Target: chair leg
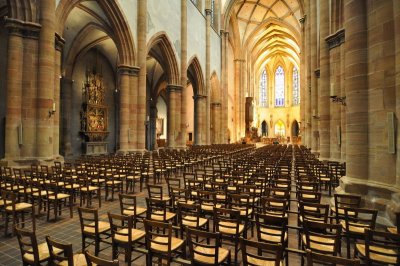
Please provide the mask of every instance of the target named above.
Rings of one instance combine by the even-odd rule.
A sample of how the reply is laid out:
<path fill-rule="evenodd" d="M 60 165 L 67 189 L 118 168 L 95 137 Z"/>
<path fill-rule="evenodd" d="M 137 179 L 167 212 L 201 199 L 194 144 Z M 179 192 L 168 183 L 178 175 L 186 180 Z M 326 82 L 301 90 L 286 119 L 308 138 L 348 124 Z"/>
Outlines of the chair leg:
<path fill-rule="evenodd" d="M 95 254 L 97 257 L 100 251 L 100 239 L 99 237 L 95 237 Z"/>

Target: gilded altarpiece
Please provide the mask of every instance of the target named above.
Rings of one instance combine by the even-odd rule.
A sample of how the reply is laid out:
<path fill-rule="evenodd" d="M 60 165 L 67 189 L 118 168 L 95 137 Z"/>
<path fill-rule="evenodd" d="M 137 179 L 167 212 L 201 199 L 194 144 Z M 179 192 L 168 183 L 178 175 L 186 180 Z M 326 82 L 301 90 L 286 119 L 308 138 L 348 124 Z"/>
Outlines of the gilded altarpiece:
<path fill-rule="evenodd" d="M 81 123 L 81 132 L 85 140 L 84 149 L 86 154 L 98 154 L 107 153 L 107 142 L 105 141 L 109 133 L 108 130 L 108 107 L 105 102 L 105 95 L 106 89 L 103 83 L 103 79 L 101 75 L 97 73 L 87 73 L 86 81 L 83 83 L 82 94 L 82 109 L 80 113 L 81 117 L 80 119 Z"/>

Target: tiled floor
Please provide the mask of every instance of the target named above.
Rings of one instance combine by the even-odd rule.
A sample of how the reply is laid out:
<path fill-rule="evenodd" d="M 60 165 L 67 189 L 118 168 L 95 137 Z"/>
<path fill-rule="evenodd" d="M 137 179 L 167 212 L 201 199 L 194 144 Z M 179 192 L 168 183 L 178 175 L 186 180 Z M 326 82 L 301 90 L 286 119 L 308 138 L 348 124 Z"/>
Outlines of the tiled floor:
<path fill-rule="evenodd" d="M 37 238 L 39 243 L 44 242 L 46 234 L 49 235 L 55 239 L 58 240 L 73 244 L 73 249 L 76 253 L 81 250 L 81 237 L 79 219 L 77 211 L 77 208 L 74 208 L 73 219 L 69 218 L 69 212 L 68 208 L 65 208 L 60 219 L 56 222 L 46 222 L 46 215 L 42 215 L 36 219 L 37 223 Z M 4 237 L 4 229 L 2 225 L 0 229 L 0 265 L 22 265 L 21 260 L 21 255 L 16 237 Z M 104 198 L 100 210 L 100 219 L 107 220 L 107 212 L 119 213 L 120 209 L 118 200 L 104 202 Z M 293 230 L 289 230 L 289 247 L 297 248 L 297 231 Z M 103 243 L 101 247 L 103 249 L 100 256 L 106 258 L 111 258 L 111 247 Z M 290 254 L 289 259 L 289 265 L 300 265 L 300 258 L 294 254 Z M 137 193 L 138 199 L 138 204 L 141 206 L 145 206 L 145 197 L 147 196 L 147 192 Z M 289 225 L 297 225 L 297 216 L 294 214 L 289 214 Z M 145 265 L 145 257 L 143 255 L 134 261 L 132 265 Z M 292 202 L 291 210 L 297 210 L 296 202 Z M 325 195 L 322 199 L 326 204 L 329 200 L 329 197 Z M 121 265 L 125 265 L 123 262 L 123 254 L 119 258 Z M 93 245 L 88 250 L 94 252 Z M 132 255 L 133 257 L 140 254 L 138 252 Z M 139 191 L 138 184 L 134 190 Z M 97 199 L 94 203 L 94 206 L 97 206 Z M 230 246 L 232 250 L 231 254 L 234 254 L 233 248 Z M 1 225 L 5 224 L 1 221 Z"/>

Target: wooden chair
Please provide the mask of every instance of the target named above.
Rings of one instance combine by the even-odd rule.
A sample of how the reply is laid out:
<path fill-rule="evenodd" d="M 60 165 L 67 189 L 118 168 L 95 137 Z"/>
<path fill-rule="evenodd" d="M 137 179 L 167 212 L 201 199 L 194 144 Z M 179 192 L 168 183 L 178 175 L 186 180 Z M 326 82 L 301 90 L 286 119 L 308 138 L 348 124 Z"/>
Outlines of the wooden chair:
<path fill-rule="evenodd" d="M 50 219 L 50 212 L 52 208 L 54 212 L 54 220 L 56 221 L 59 215 L 60 216 L 61 216 L 62 208 L 63 205 L 67 205 L 67 200 L 68 202 L 70 213 L 70 218 L 74 217 L 73 216 L 73 198 L 71 194 L 62 193 L 61 188 L 64 184 L 60 184 L 61 181 L 54 179 L 53 180 L 49 179 L 47 183 L 45 185 L 46 197 L 47 221 L 51 220 Z"/>
<path fill-rule="evenodd" d="M 127 176 L 124 174 L 119 172 L 117 168 L 116 170 L 114 170 L 112 175 L 111 176 L 107 176 L 105 184 L 105 199 L 108 200 L 108 196 L 111 191 L 111 201 L 113 201 L 115 192 L 122 193 L 123 193 L 123 179 Z"/>
<path fill-rule="evenodd" d="M 330 264 L 334 265 L 353 266 L 359 266 L 360 264 L 360 260 L 356 259 L 348 259 L 336 256 L 329 255 L 316 252 L 310 250 L 306 250 L 307 258 L 307 266 L 324 265 Z"/>
<path fill-rule="evenodd" d="M 400 265 L 400 234 L 394 234 L 387 232 L 383 232 L 367 229 L 366 228 L 364 233 L 365 239 L 365 243 L 356 243 L 355 248 L 355 257 L 359 257 L 361 260 L 366 262 L 366 265 L 384 264 L 385 265 Z"/>
<path fill-rule="evenodd" d="M 234 210 L 222 208 L 214 208 L 214 232 L 218 232 L 221 233 L 222 238 L 231 240 L 234 244 L 235 248 L 234 250 L 235 254 L 235 263 L 237 263 L 238 252 L 239 248 L 239 239 L 243 234 L 245 227 L 244 225 L 240 223 L 240 213 L 238 210 Z"/>
<path fill-rule="evenodd" d="M 108 260 L 97 257 L 91 254 L 87 251 L 86 250 L 85 255 L 86 261 L 88 266 L 96 265 L 97 266 L 119 266 L 119 261 L 117 260 Z"/>
<path fill-rule="evenodd" d="M 227 265 L 231 265 L 231 257 L 230 250 L 221 247 L 221 237 L 220 233 L 216 233 L 194 229 L 194 228 L 189 227 L 186 229 L 187 233 L 187 240 L 189 248 L 189 257 L 191 261 L 192 265 L 220 265 L 225 262 Z"/>
<path fill-rule="evenodd" d="M 145 213 L 146 215 L 147 208 L 137 206 L 137 199 L 135 195 L 127 194 L 119 194 L 119 199 L 120 205 L 121 215 L 133 216 L 135 217 L 134 222 L 137 223 L 136 222 L 139 218 L 141 222 L 145 217 Z M 135 228 L 137 224 L 134 224 Z"/>
<path fill-rule="evenodd" d="M 49 262 L 50 258 L 50 252 L 48 246 L 46 242 L 39 244 L 37 242 L 35 231 L 32 231 L 16 227 L 15 229 L 21 253 L 23 265 L 31 265 L 35 266 L 39 265 L 44 262 Z M 57 254 L 63 251 L 59 249 L 54 247 L 53 252 Z"/>
<path fill-rule="evenodd" d="M 203 229 L 207 231 L 209 230 L 209 220 L 206 218 L 200 217 L 201 213 L 201 210 L 200 205 L 196 204 L 191 204 L 180 202 L 179 201 L 177 210 L 178 218 L 178 224 L 180 225 L 181 229 L 181 236 L 182 238 L 186 227 L 188 227 L 198 229 Z"/>
<path fill-rule="evenodd" d="M 12 224 L 13 232 L 16 225 L 19 224 L 23 227 L 25 226 L 25 213 L 31 213 L 33 231 L 35 231 L 36 227 L 35 212 L 34 205 L 29 203 L 21 202 L 17 202 L 17 195 L 13 191 L 9 191 L 3 190 L 1 194 L 2 196 L 3 203 L 5 215 L 5 236 L 9 235 L 8 234 L 8 225 L 10 221 L 10 217 L 12 220 Z M 21 224 L 19 223 L 21 218 Z"/>
<path fill-rule="evenodd" d="M 98 198 L 99 209 L 101 206 L 101 187 L 99 186 L 92 185 L 91 179 L 87 176 L 86 175 L 82 175 L 78 177 L 78 178 L 80 186 L 80 204 L 81 208 L 86 202 L 86 207 L 90 207 L 92 204 L 92 199 L 96 194 Z"/>
<path fill-rule="evenodd" d="M 175 225 L 176 224 L 175 217 L 176 219 L 176 214 L 167 210 L 167 205 L 165 200 L 162 200 L 154 198 L 146 198 L 147 210 L 146 214 L 146 218 L 149 220 L 154 220 L 162 222 L 168 222 L 173 221 Z"/>
<path fill-rule="evenodd" d="M 396 227 L 388 227 L 387 230 L 391 233 L 395 234 L 399 234 L 400 232 L 400 212 L 397 212 L 396 215 Z"/>
<path fill-rule="evenodd" d="M 376 221 L 378 210 L 361 208 L 344 208 L 344 220 L 341 221 L 342 229 L 346 238 L 347 246 L 347 257 L 350 258 L 350 239 L 363 239 L 365 235 L 365 230 L 368 229 L 374 230 L 375 228 Z"/>
<path fill-rule="evenodd" d="M 361 196 L 357 195 L 345 194 L 334 194 L 334 203 L 335 205 L 331 207 L 331 214 L 335 215 L 336 217 L 336 223 L 339 223 L 340 220 L 344 220 L 344 208 L 359 208 L 361 203 Z"/>
<path fill-rule="evenodd" d="M 145 219 L 144 221 L 146 240 L 146 247 L 148 251 L 147 257 L 146 259 L 147 265 L 152 265 L 152 261 L 153 257 L 157 257 L 160 264 L 162 260 L 166 260 L 166 264 L 169 265 L 171 264 L 173 258 L 179 254 L 178 252 L 181 248 L 181 252 L 184 258 L 185 256 L 185 241 L 181 239 L 172 236 L 173 230 L 171 223 L 167 223 L 149 220 Z"/>
<path fill-rule="evenodd" d="M 87 238 L 94 240 L 95 248 L 95 255 L 97 256 L 100 251 L 100 242 L 110 243 L 105 241 L 107 239 L 111 237 L 110 233 L 111 227 L 109 222 L 104 221 L 100 221 L 98 217 L 98 209 L 93 209 L 78 207 L 78 211 L 80 220 L 82 239 L 82 251 L 83 253 L 87 246 L 86 243 Z"/>
<path fill-rule="evenodd" d="M 282 265 L 283 253 L 283 248 L 281 244 L 273 244 L 253 241 L 241 238 L 240 237 L 240 242 L 242 254 L 242 260 L 244 266 L 252 266 L 271 265 L 278 266 Z"/>
<path fill-rule="evenodd" d="M 86 265 L 86 261 L 85 256 L 83 253 L 79 253 L 73 254 L 72 244 L 65 244 L 57 241 L 51 238 L 49 237 L 51 236 L 46 236 L 46 241 L 48 246 L 50 257 L 49 264 L 52 265 L 60 265 L 77 266 L 81 266 Z"/>
<path fill-rule="evenodd" d="M 247 232 L 250 227 L 252 235 L 253 237 L 253 230 L 254 224 L 253 220 L 254 214 L 254 201 L 250 201 L 250 196 L 246 194 L 231 194 L 229 197 L 229 201 L 228 208 L 230 209 L 239 210 L 240 214 L 240 218 L 243 222 L 245 226 L 244 233 L 244 238 L 247 238 Z"/>
<path fill-rule="evenodd" d="M 135 227 L 137 218 L 134 216 L 130 216 L 115 214 L 108 212 L 109 222 L 111 227 L 112 239 L 112 258 L 117 260 L 118 256 L 118 248 L 120 247 L 125 250 L 125 262 L 130 266 L 132 261 L 132 251 L 135 244 L 145 236 L 145 232 L 141 230 L 136 229 Z"/>

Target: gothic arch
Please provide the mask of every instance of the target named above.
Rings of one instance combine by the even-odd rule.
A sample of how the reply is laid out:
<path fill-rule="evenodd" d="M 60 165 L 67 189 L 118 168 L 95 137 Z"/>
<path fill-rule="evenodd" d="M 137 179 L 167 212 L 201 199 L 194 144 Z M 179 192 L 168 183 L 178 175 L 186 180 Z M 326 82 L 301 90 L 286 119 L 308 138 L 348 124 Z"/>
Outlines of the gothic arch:
<path fill-rule="evenodd" d="M 172 43 L 168 37 L 165 32 L 159 32 L 152 36 L 149 41 L 147 47 L 148 54 L 149 54 L 153 57 L 163 66 L 163 70 L 166 72 L 167 80 L 169 84 L 176 84 L 174 85 L 180 84 L 179 71 L 176 53 L 173 47 Z M 158 54 L 154 49 L 157 49 L 157 47 L 162 54 Z"/>
<path fill-rule="evenodd" d="M 221 101 L 220 87 L 220 83 L 217 75 L 215 71 L 214 70 L 211 76 L 211 102 L 214 103 L 220 103 Z"/>
<path fill-rule="evenodd" d="M 133 37 L 129 25 L 127 24 L 127 20 L 117 1 L 95 1 L 104 12 L 110 24 L 110 28 L 111 30 L 107 32 L 108 34 L 113 40 L 117 48 L 119 57 L 119 65 L 135 66 L 135 53 L 134 46 L 135 48 Z M 85 0 L 61 0 L 59 4 L 56 9 L 56 31 L 60 33 L 64 32 L 64 27 L 67 19 L 74 7 L 78 6 L 78 5 Z"/>
<path fill-rule="evenodd" d="M 193 56 L 189 61 L 188 66 L 188 70 L 189 74 L 188 77 L 194 80 L 191 80 L 193 84 L 194 93 L 192 94 L 197 95 L 206 95 L 205 88 L 203 73 L 200 63 L 197 57 Z"/>

